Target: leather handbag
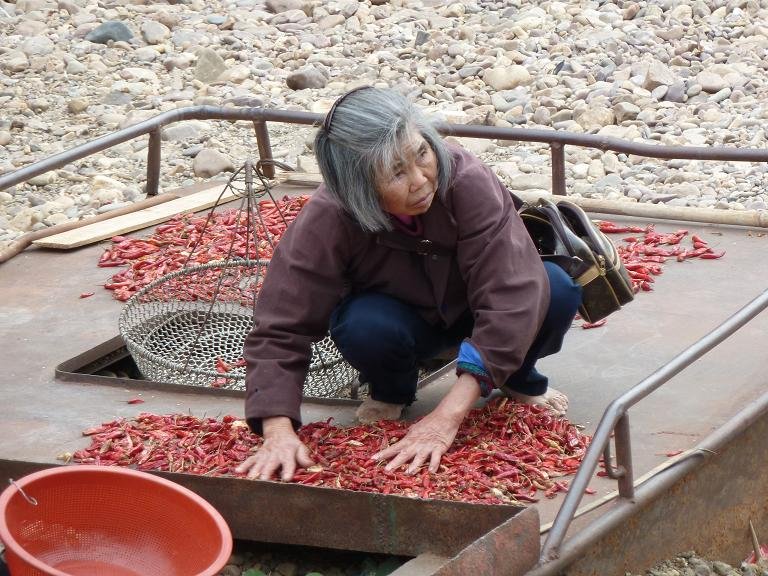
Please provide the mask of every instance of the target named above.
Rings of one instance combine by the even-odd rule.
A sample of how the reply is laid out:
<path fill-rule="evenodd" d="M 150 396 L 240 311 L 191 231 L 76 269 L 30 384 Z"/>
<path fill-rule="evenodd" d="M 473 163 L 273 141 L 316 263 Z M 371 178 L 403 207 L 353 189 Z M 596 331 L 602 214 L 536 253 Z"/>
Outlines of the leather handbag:
<path fill-rule="evenodd" d="M 580 207 L 566 200 L 561 200 L 556 204 L 546 199 L 541 199 L 534 205 L 524 205 L 519 209 L 519 213 L 543 261 L 552 261 L 565 270 L 582 288 L 582 304 L 579 309 L 580 316 L 586 321 L 591 323 L 602 319 L 631 301 L 634 297 L 631 280 L 612 241 L 604 235 Z"/>

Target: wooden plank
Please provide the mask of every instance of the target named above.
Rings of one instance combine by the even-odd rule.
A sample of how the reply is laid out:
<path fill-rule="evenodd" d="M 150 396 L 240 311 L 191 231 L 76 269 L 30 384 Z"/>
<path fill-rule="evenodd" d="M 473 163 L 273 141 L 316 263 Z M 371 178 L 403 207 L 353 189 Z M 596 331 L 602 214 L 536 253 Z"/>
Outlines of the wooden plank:
<path fill-rule="evenodd" d="M 43 238 L 34 241 L 35 246 L 57 249 L 71 249 L 151 226 L 168 220 L 178 213 L 191 212 L 207 209 L 215 205 L 217 200 L 221 203 L 226 202 L 234 198 L 236 194 L 230 189 L 218 200 L 226 185 L 222 185 L 141 210 Z"/>

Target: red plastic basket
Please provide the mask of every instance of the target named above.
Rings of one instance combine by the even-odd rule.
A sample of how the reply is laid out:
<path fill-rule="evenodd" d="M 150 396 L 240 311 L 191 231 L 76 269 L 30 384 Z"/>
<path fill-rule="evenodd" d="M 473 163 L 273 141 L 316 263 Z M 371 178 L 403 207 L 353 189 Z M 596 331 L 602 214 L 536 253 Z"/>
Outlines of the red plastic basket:
<path fill-rule="evenodd" d="M 13 576 L 214 576 L 224 567 L 232 551 L 232 537 L 226 522 L 210 504 L 190 490 L 157 476 L 124 468 L 80 465 L 47 469 L 21 478 L 0 494 L 0 538 L 6 546 L 6 562 Z"/>

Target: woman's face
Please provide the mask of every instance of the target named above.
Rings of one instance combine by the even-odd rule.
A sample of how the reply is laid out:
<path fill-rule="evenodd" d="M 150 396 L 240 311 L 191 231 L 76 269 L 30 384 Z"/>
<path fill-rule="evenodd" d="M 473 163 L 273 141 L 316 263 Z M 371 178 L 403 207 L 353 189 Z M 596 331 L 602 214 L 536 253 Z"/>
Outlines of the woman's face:
<path fill-rule="evenodd" d="M 406 140 L 400 157 L 388 171 L 380 174 L 376 181 L 383 208 L 387 213 L 413 216 L 425 213 L 430 207 L 437 189 L 437 158 L 430 145 L 419 132 L 413 131 Z"/>

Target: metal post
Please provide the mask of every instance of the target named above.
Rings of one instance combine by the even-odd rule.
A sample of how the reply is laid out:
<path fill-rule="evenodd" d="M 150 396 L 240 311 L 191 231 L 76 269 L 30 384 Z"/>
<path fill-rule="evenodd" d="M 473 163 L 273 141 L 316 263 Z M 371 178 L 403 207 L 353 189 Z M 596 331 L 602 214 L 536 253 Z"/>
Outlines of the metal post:
<path fill-rule="evenodd" d="M 618 420 L 614 432 L 614 439 L 616 450 L 617 467 L 623 472 L 618 480 L 619 496 L 630 500 L 634 498 L 633 472 L 631 446 L 629 419 L 628 413 L 625 412 Z"/>
<path fill-rule="evenodd" d="M 567 195 L 565 183 L 565 145 L 558 142 L 551 142 L 550 145 L 552 168 L 552 191 L 553 195 L 559 195 L 563 196 Z"/>
<path fill-rule="evenodd" d="M 265 177 L 272 179 L 275 175 L 274 166 L 269 162 L 273 159 L 269 135 L 265 121 L 255 120 L 253 123 L 256 136 L 260 160 L 262 161 L 261 171 Z"/>
<path fill-rule="evenodd" d="M 159 127 L 149 132 L 149 140 L 147 156 L 147 161 L 146 196 L 154 196 L 158 194 L 160 176 L 161 154 L 161 128 Z"/>

